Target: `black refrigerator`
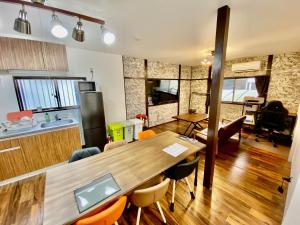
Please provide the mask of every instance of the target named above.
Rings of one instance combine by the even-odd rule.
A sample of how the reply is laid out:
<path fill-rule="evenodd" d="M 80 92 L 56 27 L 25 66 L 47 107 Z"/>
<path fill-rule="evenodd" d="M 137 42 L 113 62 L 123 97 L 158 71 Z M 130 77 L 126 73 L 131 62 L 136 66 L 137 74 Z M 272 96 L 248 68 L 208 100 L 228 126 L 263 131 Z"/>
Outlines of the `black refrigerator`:
<path fill-rule="evenodd" d="M 98 146 L 102 152 L 107 141 L 106 134 L 106 127 L 104 111 L 103 98 L 101 92 L 93 91 L 87 91 L 87 89 L 82 90 L 81 86 L 85 83 L 85 87 L 87 82 L 79 82 L 79 98 L 80 103 L 81 119 L 83 131 L 85 142 L 85 147 L 91 147 Z"/>

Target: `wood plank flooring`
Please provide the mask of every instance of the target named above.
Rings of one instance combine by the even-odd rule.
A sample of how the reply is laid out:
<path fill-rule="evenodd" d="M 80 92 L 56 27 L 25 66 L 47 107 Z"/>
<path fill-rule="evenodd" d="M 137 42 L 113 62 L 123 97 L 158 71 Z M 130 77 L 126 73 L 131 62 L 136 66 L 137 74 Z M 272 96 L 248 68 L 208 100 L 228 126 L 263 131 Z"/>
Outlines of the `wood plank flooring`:
<path fill-rule="evenodd" d="M 175 212 L 171 213 L 168 207 L 171 197 L 171 185 L 166 197 L 162 200 L 161 204 L 167 220 L 167 224 L 173 225 L 190 225 L 213 224 L 219 225 L 226 224 L 281 224 L 284 208 L 287 188 L 285 185 L 285 191 L 283 195 L 277 192 L 278 185 L 280 185 L 282 176 L 288 176 L 290 172 L 290 165 L 285 158 L 274 153 L 255 148 L 250 145 L 245 145 L 242 141 L 240 146 L 234 145 L 229 145 L 220 151 L 216 161 L 214 182 L 212 190 L 203 189 L 202 183 L 204 166 L 205 153 L 201 153 L 201 158 L 199 168 L 199 184 L 196 190 L 196 200 L 191 200 L 186 184 L 182 182 L 178 182 L 176 189 L 175 208 Z M 45 178 L 44 173 L 21 181 L 3 186 L 0 188 L 0 224 L 7 225 L 27 224 L 34 225 L 42 225 L 43 211 L 43 202 Z M 140 225 L 156 225 L 163 224 L 158 209 L 153 205 L 142 210 Z M 182 122 L 173 122 L 153 128 L 157 133 L 169 130 L 177 132 L 183 132 L 186 127 L 186 123 Z M 125 211 L 119 221 L 119 225 L 128 225 L 136 223 L 137 208 L 133 206 L 130 209 Z M 30 215 L 34 215 L 35 220 L 31 222 Z M 192 174 L 189 179 L 192 184 L 193 179 Z"/>
<path fill-rule="evenodd" d="M 285 194 L 280 194 L 277 190 L 278 185 L 280 185 L 282 176 L 288 176 L 290 173 L 290 164 L 282 156 L 241 143 L 239 147 L 235 145 L 228 145 L 219 154 L 217 158 L 216 163 L 214 182 L 212 190 L 205 189 L 202 185 L 204 166 L 205 153 L 202 153 L 199 168 L 199 184 L 196 191 L 196 199 L 192 201 L 185 183 L 179 182 L 176 189 L 175 208 L 175 213 L 170 212 L 168 206 L 171 199 L 171 185 L 167 194 L 161 204 L 167 220 L 167 224 L 184 225 L 217 224 L 215 225 L 228 224 L 281 224 L 284 208 L 287 188 L 285 185 Z M 154 205 L 143 209 L 140 224 L 149 225 L 163 224 L 158 209 Z M 171 130 L 179 133 L 184 131 L 187 124 L 184 122 L 174 122 L 154 127 L 153 130 L 158 133 L 167 130 Z M 120 224 L 126 225 L 135 224 L 137 212 L 137 208 L 132 207 L 125 212 L 120 220 Z M 188 179 L 193 182 L 192 176 Z"/>

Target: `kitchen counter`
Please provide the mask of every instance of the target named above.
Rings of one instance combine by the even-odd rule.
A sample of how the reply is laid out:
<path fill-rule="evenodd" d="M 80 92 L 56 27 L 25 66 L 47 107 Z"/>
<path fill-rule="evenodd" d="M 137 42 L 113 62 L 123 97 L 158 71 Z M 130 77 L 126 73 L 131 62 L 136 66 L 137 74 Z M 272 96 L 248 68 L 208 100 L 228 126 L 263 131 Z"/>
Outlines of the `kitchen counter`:
<path fill-rule="evenodd" d="M 22 136 L 40 133 L 50 131 L 59 129 L 64 128 L 71 127 L 77 125 L 79 125 L 78 121 L 77 121 L 74 119 L 72 119 L 72 122 L 64 124 L 55 125 L 50 127 L 42 127 L 42 124 L 48 124 L 45 122 L 40 122 L 35 126 L 31 128 L 22 129 L 14 131 L 6 131 L 0 132 L 0 140 L 9 138 Z M 50 123 L 54 122 L 56 121 L 52 121 Z"/>

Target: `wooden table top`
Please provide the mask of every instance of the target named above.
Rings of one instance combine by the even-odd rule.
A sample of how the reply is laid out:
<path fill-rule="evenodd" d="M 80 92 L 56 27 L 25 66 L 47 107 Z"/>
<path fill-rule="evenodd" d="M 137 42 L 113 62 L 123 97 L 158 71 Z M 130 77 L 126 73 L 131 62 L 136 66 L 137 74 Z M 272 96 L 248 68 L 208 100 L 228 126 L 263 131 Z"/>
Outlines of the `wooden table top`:
<path fill-rule="evenodd" d="M 187 114 L 183 114 L 176 116 L 172 117 L 176 119 L 185 121 L 195 123 L 200 122 L 208 118 L 208 114 L 202 113 L 191 113 L 193 114 L 188 113 Z"/>
<path fill-rule="evenodd" d="M 178 138 L 178 134 L 168 131 L 157 135 L 155 137 L 132 143 L 110 151 L 69 164 L 64 165 L 49 169 L 46 173 L 9 184 L 0 187 L 0 224 L 48 225 L 59 224 L 70 224 L 82 217 L 95 213 L 104 205 L 119 197 L 132 191 L 133 189 L 194 153 L 203 149 L 205 145 L 199 143 L 193 144 Z M 99 204 L 79 215 L 73 191 L 78 188 L 108 173 L 112 173 L 122 190 Z M 162 151 L 166 147 L 174 143 L 178 143 L 187 147 L 188 150 L 175 158 Z"/>

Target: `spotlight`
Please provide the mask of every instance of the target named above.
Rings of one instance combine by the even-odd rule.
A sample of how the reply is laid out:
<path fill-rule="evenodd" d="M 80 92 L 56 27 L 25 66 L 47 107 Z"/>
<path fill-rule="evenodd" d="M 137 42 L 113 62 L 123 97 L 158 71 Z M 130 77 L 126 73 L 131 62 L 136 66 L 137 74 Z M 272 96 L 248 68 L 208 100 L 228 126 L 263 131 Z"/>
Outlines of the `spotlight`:
<path fill-rule="evenodd" d="M 31 34 L 31 25 L 29 21 L 28 22 L 27 13 L 25 10 L 25 6 L 23 5 L 22 4 L 22 8 L 19 12 L 19 17 L 15 19 L 14 26 L 14 30 L 21 33 L 27 34 Z"/>
<path fill-rule="evenodd" d="M 108 45 L 110 45 L 114 43 L 116 38 L 115 35 L 116 34 L 114 34 L 108 30 L 103 26 L 101 26 L 102 34 L 102 38 L 104 43 Z"/>
<path fill-rule="evenodd" d="M 82 31 L 82 27 L 83 25 L 80 18 L 79 19 L 78 23 L 77 21 L 77 25 L 78 26 L 74 27 L 72 35 L 73 39 L 79 42 L 83 42 L 85 39 L 85 34 L 83 29 Z"/>
<path fill-rule="evenodd" d="M 52 16 L 51 27 L 52 25 L 51 31 L 52 35 L 57 38 L 65 38 L 68 34 L 68 33 L 67 29 L 63 26 L 61 21 L 60 21 L 58 17 L 54 12 Z"/>
<path fill-rule="evenodd" d="M 44 5 L 45 1 L 46 0 L 31 0 L 32 3 L 36 3 Z"/>

